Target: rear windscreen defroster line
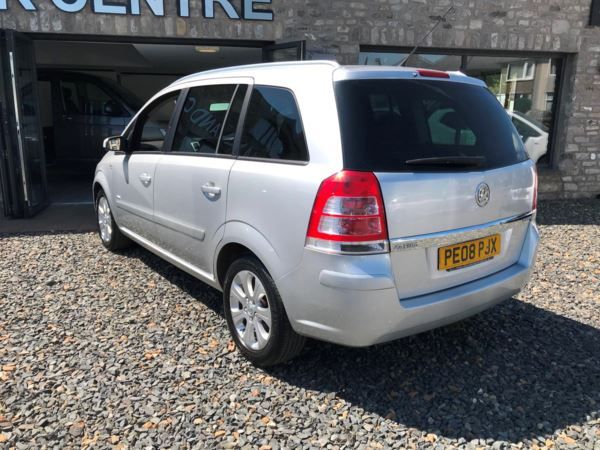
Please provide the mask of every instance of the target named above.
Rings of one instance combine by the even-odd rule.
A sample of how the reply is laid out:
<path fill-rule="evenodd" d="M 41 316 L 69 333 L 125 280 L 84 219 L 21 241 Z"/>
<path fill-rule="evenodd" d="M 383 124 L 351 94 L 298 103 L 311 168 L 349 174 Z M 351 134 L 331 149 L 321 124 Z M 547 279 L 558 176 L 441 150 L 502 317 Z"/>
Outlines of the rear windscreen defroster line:
<path fill-rule="evenodd" d="M 349 80 L 336 82 L 335 91 L 341 129 L 345 169 L 382 172 L 449 171 L 463 171 L 484 170 L 502 167 L 525 161 L 527 156 L 520 138 L 507 114 L 493 94 L 485 87 L 450 81 L 369 79 L 365 80 Z"/>

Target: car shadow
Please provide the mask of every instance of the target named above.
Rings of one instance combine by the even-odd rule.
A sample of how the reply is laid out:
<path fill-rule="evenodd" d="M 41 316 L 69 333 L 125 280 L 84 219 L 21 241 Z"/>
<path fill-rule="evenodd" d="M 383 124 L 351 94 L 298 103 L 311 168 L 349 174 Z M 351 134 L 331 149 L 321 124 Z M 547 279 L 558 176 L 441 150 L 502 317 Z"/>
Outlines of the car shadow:
<path fill-rule="evenodd" d="M 552 433 L 557 429 L 586 420 L 586 416 L 599 409 L 600 401 L 600 330 L 514 299 L 510 299 L 499 306 L 463 322 L 384 345 L 361 349 L 353 349 L 311 342 L 301 356 L 288 365 L 271 369 L 271 374 L 290 384 L 323 392 L 335 392 L 337 396 L 365 410 L 413 428 L 451 438 L 507 440 L 514 442 Z"/>
<path fill-rule="evenodd" d="M 600 330 L 582 323 L 515 299 L 510 299 L 492 309 L 463 322 L 382 345 L 359 349 L 344 347 L 317 341 L 309 341 L 304 351 L 294 361 L 266 370 L 270 375 L 290 385 L 323 393 L 332 393 L 354 406 L 402 425 L 449 438 L 506 440 L 512 442 L 553 434 L 555 430 L 584 421 L 591 414 L 597 414 L 600 403 Z M 127 250 L 127 256 L 139 258 L 149 267 L 218 314 L 223 315 L 220 293 L 143 249 Z"/>

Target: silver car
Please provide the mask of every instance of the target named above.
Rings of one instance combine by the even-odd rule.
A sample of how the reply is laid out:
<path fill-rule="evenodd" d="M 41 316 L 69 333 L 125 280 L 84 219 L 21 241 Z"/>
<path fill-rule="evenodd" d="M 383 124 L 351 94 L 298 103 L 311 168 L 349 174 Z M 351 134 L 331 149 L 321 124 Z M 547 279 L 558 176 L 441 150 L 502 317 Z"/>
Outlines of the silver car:
<path fill-rule="evenodd" d="M 344 67 L 334 63 L 316 61 L 257 65 L 216 70 L 185 77 L 155 95 L 134 118 L 122 135 L 105 140 L 106 155 L 97 167 L 93 185 L 101 242 L 114 251 L 133 241 L 222 292 L 227 325 L 240 351 L 255 364 L 265 366 L 279 363 L 299 354 L 307 337 L 350 346 L 369 346 L 438 327 L 478 313 L 518 293 L 530 277 L 539 237 L 535 222 L 537 183 L 535 168 L 507 114 L 481 81 L 456 73 L 393 67 Z"/>

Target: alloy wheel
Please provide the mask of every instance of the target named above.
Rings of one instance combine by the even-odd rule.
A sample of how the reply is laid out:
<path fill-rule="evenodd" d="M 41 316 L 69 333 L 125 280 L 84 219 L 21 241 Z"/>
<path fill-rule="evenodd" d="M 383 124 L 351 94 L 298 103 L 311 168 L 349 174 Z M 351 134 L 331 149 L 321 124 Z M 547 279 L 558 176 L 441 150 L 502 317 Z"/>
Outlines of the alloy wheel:
<path fill-rule="evenodd" d="M 97 212 L 99 228 L 101 237 L 104 242 L 110 242 L 112 235 L 112 219 L 110 207 L 106 198 L 107 197 L 101 196 L 98 202 Z"/>
<path fill-rule="evenodd" d="M 246 270 L 242 270 L 236 274 L 231 284 L 229 299 L 231 316 L 237 334 L 241 343 L 247 348 L 251 350 L 258 351 L 264 349 L 268 343 L 271 333 L 272 321 L 270 304 L 264 287 L 260 279 L 253 272 Z"/>

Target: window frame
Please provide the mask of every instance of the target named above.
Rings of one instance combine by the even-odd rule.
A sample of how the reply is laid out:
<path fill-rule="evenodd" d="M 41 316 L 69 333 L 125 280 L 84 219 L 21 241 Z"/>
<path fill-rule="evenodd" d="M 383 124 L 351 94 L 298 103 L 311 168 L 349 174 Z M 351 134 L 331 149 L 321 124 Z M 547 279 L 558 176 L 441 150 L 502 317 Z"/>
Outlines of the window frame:
<path fill-rule="evenodd" d="M 127 137 L 128 144 L 127 154 L 161 154 L 168 153 L 172 145 L 174 132 L 173 126 L 176 118 L 182 107 L 182 96 L 185 90 L 183 89 L 173 89 L 160 96 L 155 98 L 144 107 L 140 111 L 133 120 L 130 131 L 126 128 L 123 135 Z M 133 148 L 133 143 L 137 141 L 142 127 L 142 122 L 148 117 L 148 112 L 167 97 L 172 95 L 177 92 L 179 92 L 176 100 L 176 104 L 170 119 L 164 141 L 163 146 L 161 150 L 145 150 L 139 149 L 137 150 Z M 126 152 L 117 152 L 121 154 Z"/>
<path fill-rule="evenodd" d="M 247 92 L 245 101 L 240 115 L 240 119 L 236 133 L 236 142 L 233 154 L 237 159 L 244 161 L 264 162 L 278 164 L 284 164 L 300 166 L 305 166 L 309 164 L 311 159 L 310 155 L 310 151 L 306 137 L 306 130 L 304 123 L 300 106 L 296 96 L 293 90 L 286 86 L 282 86 L 267 84 L 254 84 Z M 290 160 L 270 158 L 243 156 L 239 156 L 239 150 L 242 135 L 247 116 L 247 112 L 254 90 L 259 87 L 280 89 L 288 91 L 291 95 L 295 103 L 298 113 L 303 132 L 303 136 L 306 149 L 307 157 L 306 161 Z"/>

